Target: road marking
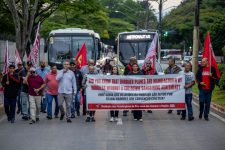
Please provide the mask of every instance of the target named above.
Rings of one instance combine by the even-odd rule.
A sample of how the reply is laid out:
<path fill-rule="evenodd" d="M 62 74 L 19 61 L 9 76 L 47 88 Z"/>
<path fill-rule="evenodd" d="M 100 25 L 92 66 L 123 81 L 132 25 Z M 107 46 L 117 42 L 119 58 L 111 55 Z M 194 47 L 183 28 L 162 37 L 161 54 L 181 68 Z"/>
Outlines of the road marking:
<path fill-rule="evenodd" d="M 118 118 L 117 125 L 123 125 L 122 118 Z"/>
<path fill-rule="evenodd" d="M 225 118 L 222 117 L 213 112 L 210 112 L 211 115 L 225 123 Z M 195 105 L 199 107 L 198 103 L 197 103 L 193 101 L 192 101 L 194 105 Z"/>

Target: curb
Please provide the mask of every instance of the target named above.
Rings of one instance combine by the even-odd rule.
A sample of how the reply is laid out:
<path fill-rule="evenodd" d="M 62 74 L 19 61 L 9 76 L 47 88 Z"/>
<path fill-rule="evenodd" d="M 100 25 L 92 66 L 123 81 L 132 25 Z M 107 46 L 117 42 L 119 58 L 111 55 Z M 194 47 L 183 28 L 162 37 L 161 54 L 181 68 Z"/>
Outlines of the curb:
<path fill-rule="evenodd" d="M 219 105 L 212 102 L 211 104 L 211 108 L 213 112 L 218 113 L 216 114 L 221 115 L 222 113 L 222 116 L 225 116 L 225 108 Z M 198 104 L 199 100 L 199 96 L 197 94 L 193 93 L 193 100 L 197 102 Z"/>

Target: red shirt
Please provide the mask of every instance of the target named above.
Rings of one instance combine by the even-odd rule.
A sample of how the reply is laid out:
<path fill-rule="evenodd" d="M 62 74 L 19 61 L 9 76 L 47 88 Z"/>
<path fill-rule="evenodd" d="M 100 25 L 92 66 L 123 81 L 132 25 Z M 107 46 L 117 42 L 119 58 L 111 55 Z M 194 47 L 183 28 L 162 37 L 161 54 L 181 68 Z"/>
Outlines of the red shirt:
<path fill-rule="evenodd" d="M 210 90 L 210 68 L 209 67 L 205 67 L 203 68 L 202 77 L 202 82 L 206 83 L 205 84 L 205 86 L 202 86 L 202 89 L 205 90 Z"/>
<path fill-rule="evenodd" d="M 58 81 L 56 79 L 57 72 L 56 74 L 54 74 L 51 72 L 47 74 L 46 77 L 45 81 L 47 86 L 47 93 L 53 95 L 58 95 Z"/>
<path fill-rule="evenodd" d="M 29 76 L 27 82 L 28 80 L 28 91 L 29 95 L 34 96 L 41 96 L 42 94 L 42 90 L 38 92 L 38 94 L 33 90 L 35 89 L 39 89 L 41 86 L 42 84 L 43 86 L 44 82 L 41 76 L 38 75 L 32 76 L 31 75 Z"/>

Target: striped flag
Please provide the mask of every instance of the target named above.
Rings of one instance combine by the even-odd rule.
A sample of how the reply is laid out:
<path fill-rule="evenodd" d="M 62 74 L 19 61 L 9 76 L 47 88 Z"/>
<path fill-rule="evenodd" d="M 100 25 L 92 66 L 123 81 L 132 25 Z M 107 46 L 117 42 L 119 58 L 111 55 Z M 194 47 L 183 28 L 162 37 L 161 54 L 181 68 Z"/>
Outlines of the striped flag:
<path fill-rule="evenodd" d="M 147 54 L 145 58 L 144 63 L 142 67 L 143 68 L 145 68 L 145 64 L 148 62 L 151 62 L 152 66 L 152 74 L 156 73 L 155 72 L 155 67 L 156 57 L 156 53 L 158 38 L 158 33 L 155 33 L 155 35 L 153 41 L 152 41 L 150 46 L 147 52 Z"/>
<path fill-rule="evenodd" d="M 19 54 L 18 49 L 16 49 L 15 54 L 15 62 L 14 62 L 16 69 L 18 65 L 18 64 L 22 64 L 22 61 Z"/>
<path fill-rule="evenodd" d="M 41 39 L 40 32 L 40 24 L 39 22 L 36 34 L 35 42 L 34 40 L 33 46 L 30 52 L 28 59 L 28 61 L 31 61 L 33 66 L 36 67 L 37 67 L 38 58 L 39 54 L 40 40 Z"/>
<path fill-rule="evenodd" d="M 9 52 L 8 45 L 8 41 L 6 41 L 6 47 L 4 59 L 4 65 L 3 74 L 6 74 L 8 72 L 9 62 Z"/>

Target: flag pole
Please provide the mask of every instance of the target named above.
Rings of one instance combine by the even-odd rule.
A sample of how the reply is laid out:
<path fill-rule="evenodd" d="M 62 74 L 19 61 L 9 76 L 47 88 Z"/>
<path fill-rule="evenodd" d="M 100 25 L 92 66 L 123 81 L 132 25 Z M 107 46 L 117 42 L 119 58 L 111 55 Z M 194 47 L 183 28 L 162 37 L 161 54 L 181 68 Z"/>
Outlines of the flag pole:
<path fill-rule="evenodd" d="M 212 48 L 211 43 L 210 32 L 208 32 L 209 40 L 209 45 L 210 51 L 209 49 L 210 53 L 210 73 L 211 75 L 211 71 L 212 59 Z"/>

